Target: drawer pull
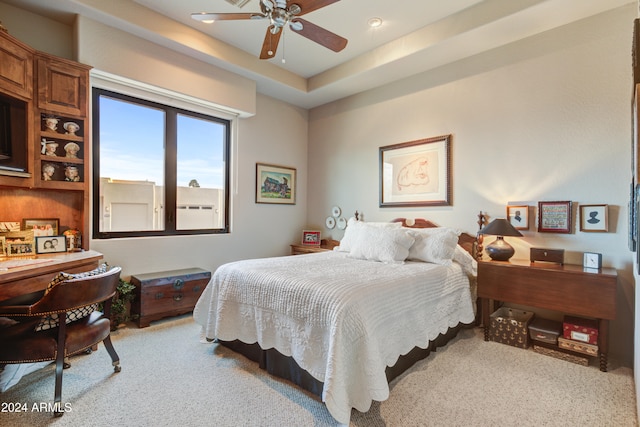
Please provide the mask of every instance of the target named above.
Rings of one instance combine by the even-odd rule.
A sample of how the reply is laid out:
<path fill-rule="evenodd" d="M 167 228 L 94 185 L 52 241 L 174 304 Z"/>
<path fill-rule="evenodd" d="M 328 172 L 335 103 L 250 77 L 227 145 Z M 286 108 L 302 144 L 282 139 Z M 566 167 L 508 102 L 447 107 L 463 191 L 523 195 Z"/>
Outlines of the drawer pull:
<path fill-rule="evenodd" d="M 175 300 L 173 301 L 180 301 L 183 297 L 183 295 L 181 294 L 176 294 L 178 295 L 174 295 L 173 299 Z"/>
<path fill-rule="evenodd" d="M 158 292 L 157 294 L 156 292 L 155 298 L 158 299 L 162 299 L 164 297 L 164 293 L 160 292 Z"/>
<path fill-rule="evenodd" d="M 176 279 L 174 282 L 173 287 L 177 290 L 179 290 L 183 288 L 184 284 L 184 280 L 180 279 Z"/>

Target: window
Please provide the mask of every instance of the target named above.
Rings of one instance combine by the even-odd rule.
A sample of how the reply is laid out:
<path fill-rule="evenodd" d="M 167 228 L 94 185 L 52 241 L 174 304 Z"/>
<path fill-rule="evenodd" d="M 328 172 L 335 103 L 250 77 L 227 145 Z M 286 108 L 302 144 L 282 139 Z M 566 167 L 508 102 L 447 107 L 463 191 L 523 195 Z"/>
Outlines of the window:
<path fill-rule="evenodd" d="M 230 120 L 190 111 L 98 88 L 93 89 L 93 238 L 100 239 L 126 237 L 190 234 L 227 233 L 229 229 L 229 182 Z"/>

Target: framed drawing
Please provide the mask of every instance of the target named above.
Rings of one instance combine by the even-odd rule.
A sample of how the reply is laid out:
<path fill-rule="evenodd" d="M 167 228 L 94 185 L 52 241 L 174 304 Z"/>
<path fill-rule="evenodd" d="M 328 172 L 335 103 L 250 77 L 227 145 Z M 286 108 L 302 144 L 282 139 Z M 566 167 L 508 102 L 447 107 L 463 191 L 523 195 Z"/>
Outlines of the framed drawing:
<path fill-rule="evenodd" d="M 608 232 L 608 205 L 604 204 L 598 205 L 580 205 L 580 231 L 589 232 Z"/>
<path fill-rule="evenodd" d="M 33 242 L 21 242 L 19 243 L 7 243 L 7 256 L 11 257 L 22 256 L 28 256 L 33 255 L 34 251 L 33 250 Z"/>
<path fill-rule="evenodd" d="M 33 230 L 33 236 L 54 236 L 58 235 L 59 225 L 59 219 L 55 218 L 50 218 L 46 219 L 23 219 L 22 224 L 22 230 Z"/>
<path fill-rule="evenodd" d="M 0 236 L 0 257 L 2 257 L 6 256 L 6 241 L 4 236 Z"/>
<path fill-rule="evenodd" d="M 256 203 L 287 204 L 296 204 L 296 169 L 282 166 L 264 164 L 260 163 L 256 163 Z"/>
<path fill-rule="evenodd" d="M 303 230 L 303 234 L 302 243 L 304 245 L 312 245 L 319 246 L 321 243 L 320 235 L 320 231 Z"/>
<path fill-rule="evenodd" d="M 66 243 L 66 238 L 63 234 L 62 236 L 35 236 L 35 248 L 36 254 L 54 253 L 65 252 L 67 248 Z"/>
<path fill-rule="evenodd" d="M 566 233 L 571 233 L 572 229 L 572 201 L 554 201 L 552 202 L 538 202 L 538 231 L 541 232 Z"/>
<path fill-rule="evenodd" d="M 444 206 L 450 206 L 452 198 L 451 171 L 451 134 L 381 147 L 379 151 L 379 170 L 380 182 L 379 187 L 380 207 Z"/>
<path fill-rule="evenodd" d="M 522 230 L 529 230 L 529 206 L 525 205 L 517 206 L 511 205 L 507 207 L 507 218 L 510 223 L 515 229 Z"/>

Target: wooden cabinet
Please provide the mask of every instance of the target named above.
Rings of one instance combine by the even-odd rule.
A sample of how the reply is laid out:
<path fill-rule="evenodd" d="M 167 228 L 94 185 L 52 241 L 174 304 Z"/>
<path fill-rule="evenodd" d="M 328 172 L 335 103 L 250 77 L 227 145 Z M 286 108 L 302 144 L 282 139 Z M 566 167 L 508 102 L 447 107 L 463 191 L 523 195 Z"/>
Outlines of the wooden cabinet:
<path fill-rule="evenodd" d="M 23 153 L 25 159 L 23 171 L 11 167 L 10 160 L 0 160 L 0 221 L 20 222 L 25 218 L 59 218 L 61 230 L 76 228 L 83 234 L 82 247 L 88 250 L 89 234 L 89 167 L 90 155 L 88 106 L 89 102 L 89 72 L 91 67 L 31 49 L 8 34 L 0 31 L 0 99 L 12 106 L 11 123 L 12 140 L 19 140 L 20 144 L 11 156 Z"/>
<path fill-rule="evenodd" d="M 598 319 L 599 327 L 598 341 L 601 371 L 607 371 L 609 335 L 609 320 L 615 319 L 616 313 L 617 271 L 612 269 L 605 268 L 593 271 L 589 271 L 578 265 L 562 265 L 546 263 L 532 263 L 528 261 L 512 260 L 508 262 L 484 261 L 478 262 L 477 294 L 481 301 L 481 311 L 485 332 L 485 340 L 488 340 L 488 328 L 491 311 L 490 301 L 500 301 L 556 311 L 567 314 Z"/>

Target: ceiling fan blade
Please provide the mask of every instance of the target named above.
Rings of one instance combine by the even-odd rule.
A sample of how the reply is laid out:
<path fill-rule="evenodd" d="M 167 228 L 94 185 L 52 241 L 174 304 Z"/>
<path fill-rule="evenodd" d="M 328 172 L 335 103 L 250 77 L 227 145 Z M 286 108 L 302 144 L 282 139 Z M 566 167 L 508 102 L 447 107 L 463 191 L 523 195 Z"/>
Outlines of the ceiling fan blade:
<path fill-rule="evenodd" d="M 260 55 L 260 59 L 270 59 L 274 57 L 278 47 L 279 41 L 283 31 L 279 27 L 275 34 L 271 31 L 277 28 L 272 24 L 267 30 Z"/>
<path fill-rule="evenodd" d="M 286 3 L 292 4 L 296 4 L 300 7 L 301 11 L 297 16 L 301 16 L 326 6 L 327 6 L 332 4 L 340 0 L 290 0 Z"/>
<path fill-rule="evenodd" d="M 339 52 L 345 48 L 348 42 L 348 40 L 340 36 L 310 22 L 299 18 L 297 18 L 293 20 L 292 19 L 290 28 L 295 32 L 335 52 Z M 299 26 L 293 24 L 302 24 L 301 30 Z"/>
<path fill-rule="evenodd" d="M 257 19 L 266 17 L 258 13 L 208 13 L 202 12 L 200 13 L 192 13 L 191 16 L 194 20 L 201 21 L 234 20 Z"/>

